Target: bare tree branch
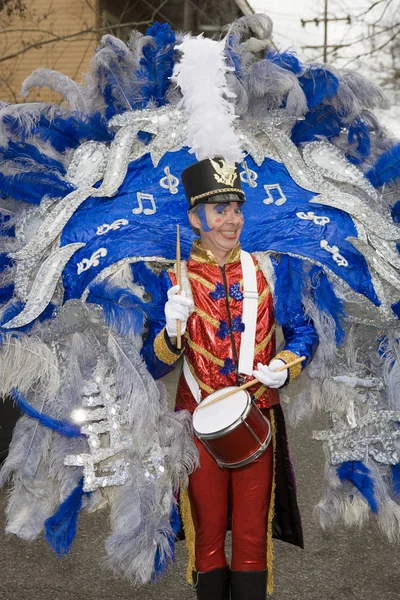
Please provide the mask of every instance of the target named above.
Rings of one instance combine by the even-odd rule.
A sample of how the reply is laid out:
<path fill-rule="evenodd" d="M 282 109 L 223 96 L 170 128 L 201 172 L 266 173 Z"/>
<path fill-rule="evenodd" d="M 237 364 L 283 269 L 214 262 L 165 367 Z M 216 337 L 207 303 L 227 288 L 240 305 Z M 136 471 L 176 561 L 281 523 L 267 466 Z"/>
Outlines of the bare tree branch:
<path fill-rule="evenodd" d="M 367 9 L 357 15 L 354 16 L 355 19 L 358 19 L 364 17 L 374 10 L 373 9 L 379 5 L 383 4 L 387 4 L 388 0 L 378 0 L 374 2 L 373 2 Z M 388 1 L 391 2 L 391 0 Z"/>
<path fill-rule="evenodd" d="M 104 33 L 116 28 L 116 24 L 111 25 L 99 28 L 89 28 L 81 30 L 80 31 L 60 36 L 51 31 L 44 31 L 42 32 L 53 36 L 53 39 L 41 40 L 28 44 L 16 52 L 0 57 L 0 63 L 14 58 L 24 53 L 33 48 L 38 48 L 48 44 L 63 41 L 70 40 L 79 36 L 83 36 L 89 34 L 95 34 Z M 152 23 L 153 18 L 145 21 L 124 23 L 120 25 L 126 27 L 135 27 Z M 41 31 L 36 29 L 26 30 L 23 28 L 18 29 L 13 29 L 14 32 L 20 32 L 22 33 L 26 31 L 37 32 Z"/>
<path fill-rule="evenodd" d="M 364 42 L 372 39 L 382 34 L 387 33 L 395 29 L 398 29 L 388 41 L 388 43 L 397 37 L 400 32 L 400 22 L 399 22 L 391 26 L 386 27 L 379 31 L 371 34 L 367 36 L 363 35 L 347 43 L 341 43 L 327 51 L 328 55 L 334 54 L 338 48 L 348 48 L 353 46 L 361 42 Z M 380 49 L 386 46 L 386 42 L 384 44 L 375 49 L 373 52 L 370 51 L 362 53 L 356 57 L 351 58 L 352 61 L 367 55 L 374 53 Z"/>
<path fill-rule="evenodd" d="M 395 33 L 383 43 L 379 46 L 367 52 L 361 53 L 356 56 L 352 58 L 347 62 L 345 66 L 346 66 L 352 62 L 361 58 L 372 55 L 386 47 L 393 41 L 396 39 L 398 34 L 400 30 L 400 24 L 397 24 L 397 27 L 399 27 L 399 31 Z"/>
<path fill-rule="evenodd" d="M 0 74 L 0 80 L 7 88 L 12 96 L 15 103 L 18 103 L 18 100 L 15 92 L 7 79 L 3 77 Z"/>

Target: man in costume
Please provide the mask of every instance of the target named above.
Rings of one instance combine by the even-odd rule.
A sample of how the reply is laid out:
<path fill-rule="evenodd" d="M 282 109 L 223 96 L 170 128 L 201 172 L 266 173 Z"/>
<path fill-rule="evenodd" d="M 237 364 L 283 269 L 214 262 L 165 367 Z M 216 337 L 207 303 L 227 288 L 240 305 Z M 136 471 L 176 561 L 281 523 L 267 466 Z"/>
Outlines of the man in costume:
<path fill-rule="evenodd" d="M 193 412 L 199 402 L 216 390 L 233 385 L 240 385 L 254 377 L 260 381 L 248 389 L 259 407 L 274 425 L 274 442 L 261 455 L 246 466 L 235 469 L 221 468 L 200 441 L 196 440 L 200 458 L 200 467 L 189 478 L 189 495 L 191 512 L 195 527 L 195 568 L 193 579 L 199 600 L 221 600 L 229 598 L 229 589 L 234 600 L 258 600 L 265 597 L 267 578 L 267 561 L 266 544 L 274 510 L 271 501 L 272 488 L 275 484 L 273 450 L 275 446 L 280 483 L 279 495 L 283 495 L 283 508 L 289 508 L 285 522 L 279 523 L 280 515 L 276 514 L 281 538 L 302 546 L 301 526 L 296 502 L 293 487 L 285 440 L 284 423 L 277 390 L 297 376 L 317 347 L 317 335 L 312 323 L 304 316 L 302 306 L 283 328 L 286 342 L 283 350 L 275 355 L 275 326 L 273 300 L 270 286 L 255 259 L 247 263 L 240 248 L 239 239 L 244 223 L 242 208 L 245 200 L 237 167 L 230 168 L 223 159 L 206 160 L 188 167 L 181 175 L 189 205 L 189 221 L 201 239 L 194 241 L 187 267 L 193 301 L 176 284 L 175 274 L 170 272 L 171 284 L 165 309 L 165 327 L 150 334 L 142 352 L 154 377 L 163 376 L 176 362 L 182 352 L 176 348 L 178 320 L 185 335 L 185 365 L 179 381 L 177 396 L 177 408 Z M 227 565 L 224 546 L 228 520 L 228 496 L 232 505 L 232 554 L 231 571 Z M 243 312 L 246 296 L 257 305 L 254 315 L 256 326 L 251 349 L 245 332 L 252 327 L 251 318 Z M 257 283 L 257 293 L 255 298 L 244 289 L 247 274 L 243 271 L 254 271 Z M 279 372 L 274 371 L 301 356 L 306 356 L 306 361 Z M 283 443 L 278 451 L 278 436 Z"/>
<path fill-rule="evenodd" d="M 1 107 L 0 192 L 2 196 L 0 274 L 0 392 L 11 396 L 25 414 L 16 425 L 10 451 L 0 473 L 0 484 L 13 479 L 7 507 L 7 532 L 32 541 L 45 530 L 48 543 L 61 556 L 70 550 L 80 509 L 110 508 L 110 529 L 104 541 L 109 565 L 137 585 L 155 581 L 173 558 L 175 534 L 179 527 L 175 490 L 181 481 L 181 509 L 198 596 L 210 598 L 228 594 L 228 570 L 222 546 L 226 528 L 228 487 L 232 503 L 233 553 L 231 583 L 233 597 L 264 597 L 265 564 L 271 591 L 271 534 L 301 546 L 301 532 L 287 449 L 284 423 L 276 388 L 287 382 L 275 370 L 276 360 L 290 362 L 293 355 L 311 357 L 317 330 L 319 345 L 309 369 L 289 389 L 291 418 L 296 423 L 316 409 L 332 415 L 332 428 L 313 435 L 326 443 L 327 464 L 323 495 L 316 511 L 321 527 L 363 525 L 371 515 L 390 542 L 400 534 L 399 359 L 399 231 L 391 216 L 398 215 L 400 147 L 381 127 L 370 110 L 385 107 L 385 98 L 375 84 L 347 70 L 303 63 L 291 52 L 279 52 L 272 40 L 272 21 L 265 15 L 250 15 L 233 23 L 222 41 L 176 35 L 167 25 L 154 24 L 144 37 L 134 33 L 128 44 L 105 35 L 94 57 L 92 73 L 81 86 L 55 70 L 37 69 L 24 83 L 23 92 L 46 85 L 64 96 L 63 106 L 35 102 Z M 191 412 L 168 410 L 165 389 L 152 379 L 172 369 L 180 353 L 174 345 L 177 317 L 186 329 L 184 377 L 180 380 L 177 407 L 191 410 L 212 391 L 252 378 L 255 366 L 260 383 L 249 390 L 271 421 L 273 447 L 248 466 L 237 470 L 220 469 L 199 443 L 201 467 L 190 476 L 189 497 L 183 492 L 188 475 L 194 470 L 198 454 L 190 430 Z M 182 255 L 188 258 L 192 240 L 183 185 L 190 203 L 190 218 L 202 238 L 193 248 L 181 288 L 194 298 L 193 314 L 164 268 L 175 260 L 175 224 L 182 228 Z M 237 163 L 246 193 L 244 243 L 251 255 L 239 251 L 241 184 L 229 166 Z M 275 357 L 274 318 L 283 327 L 285 350 Z M 247 316 L 258 304 L 252 342 Z M 296 365 L 286 377 L 290 383 L 303 367 Z M 258 285 L 246 286 L 248 273 Z"/>

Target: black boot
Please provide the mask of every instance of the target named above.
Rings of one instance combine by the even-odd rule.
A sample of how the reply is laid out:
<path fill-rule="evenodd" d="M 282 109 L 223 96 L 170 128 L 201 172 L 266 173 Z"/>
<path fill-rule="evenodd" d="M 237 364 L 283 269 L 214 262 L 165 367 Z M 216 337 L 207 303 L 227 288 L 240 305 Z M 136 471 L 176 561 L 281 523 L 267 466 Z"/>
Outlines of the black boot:
<path fill-rule="evenodd" d="M 201 573 L 193 570 L 193 581 L 197 597 L 198 600 L 229 600 L 229 566 Z"/>
<path fill-rule="evenodd" d="M 267 574 L 267 570 L 260 571 L 230 571 L 231 591 L 231 600 L 265 600 L 266 596 Z"/>

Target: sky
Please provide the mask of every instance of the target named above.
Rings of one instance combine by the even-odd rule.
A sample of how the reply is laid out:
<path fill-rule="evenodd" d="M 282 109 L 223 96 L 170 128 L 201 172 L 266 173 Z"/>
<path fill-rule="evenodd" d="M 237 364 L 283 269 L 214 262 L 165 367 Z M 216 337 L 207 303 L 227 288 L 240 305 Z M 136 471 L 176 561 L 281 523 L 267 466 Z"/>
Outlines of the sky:
<path fill-rule="evenodd" d="M 322 59 L 322 49 L 311 50 L 304 47 L 313 45 L 322 47 L 323 41 L 324 27 L 321 21 L 318 26 L 313 22 L 302 26 L 301 20 L 308 20 L 323 17 L 324 7 L 324 0 L 275 0 L 250 0 L 249 3 L 255 11 L 267 13 L 274 20 L 274 38 L 278 41 L 281 48 L 294 48 L 302 56 L 309 60 Z M 353 22 L 349 25 L 346 21 L 328 22 L 328 44 L 343 44 L 351 43 L 363 36 L 367 30 L 367 26 L 362 26 L 355 22 L 353 17 L 363 12 L 371 4 L 370 0 L 328 0 L 328 19 L 351 17 Z M 336 55 L 332 55 L 332 49 L 328 49 L 331 53 L 329 58 L 334 64 L 344 62 L 355 56 L 355 49 L 362 50 L 365 44 L 353 44 L 350 48 L 341 49 Z M 347 58 L 341 61 L 341 55 Z"/>
<path fill-rule="evenodd" d="M 309 49 L 305 46 L 319 46 L 323 44 L 323 22 L 318 26 L 313 22 L 302 26 L 301 19 L 305 20 L 323 18 L 324 0 L 247 0 L 252 8 L 258 12 L 263 12 L 272 18 L 274 25 L 274 41 L 281 50 L 293 49 L 305 63 L 314 61 L 323 62 L 323 49 Z M 328 22 L 328 44 L 348 44 L 350 45 L 333 53 L 333 49 L 328 49 L 328 62 L 339 68 L 343 67 L 359 70 L 364 76 L 376 81 L 378 77 L 377 68 L 378 62 L 380 71 L 384 71 L 386 59 L 382 52 L 378 56 L 374 55 L 355 60 L 359 54 L 363 54 L 371 49 L 370 43 L 365 41 L 371 31 L 371 26 L 367 22 L 361 23 L 354 20 L 354 15 L 361 15 L 371 5 L 373 0 L 328 0 L 328 18 L 334 18 L 351 16 L 352 22 L 349 26 L 347 22 Z M 390 99 L 394 107 L 389 111 L 380 111 L 379 116 L 380 120 L 400 138 L 400 89 L 396 92 L 390 94 Z M 368 15 L 367 20 L 376 21 L 382 16 L 382 4 Z M 393 0 L 393 6 L 400 10 L 400 0 Z M 383 17 L 390 18 L 387 12 Z"/>

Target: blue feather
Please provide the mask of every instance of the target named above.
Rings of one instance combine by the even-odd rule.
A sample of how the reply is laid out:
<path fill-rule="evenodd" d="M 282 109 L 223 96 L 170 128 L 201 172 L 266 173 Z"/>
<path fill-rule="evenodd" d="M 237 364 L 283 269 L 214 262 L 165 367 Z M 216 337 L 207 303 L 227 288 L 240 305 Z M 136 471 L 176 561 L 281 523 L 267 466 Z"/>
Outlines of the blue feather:
<path fill-rule="evenodd" d="M 170 518 L 170 524 L 173 532 L 169 535 L 168 540 L 170 547 L 170 553 L 171 559 L 160 551 L 159 547 L 157 547 L 154 564 L 154 568 L 152 576 L 152 583 L 156 582 L 162 573 L 164 573 L 167 568 L 169 564 L 170 560 L 175 561 L 175 557 L 174 546 L 176 537 L 179 532 L 181 528 L 181 524 L 179 514 L 176 503 L 174 501 L 172 508 Z"/>
<path fill-rule="evenodd" d="M 10 284 L 2 288 L 0 288 L 0 305 L 10 301 L 13 295 L 14 291 L 14 284 Z M 1 338 L 1 333 L 0 336 Z"/>
<path fill-rule="evenodd" d="M 75 189 L 73 185 L 63 180 L 57 175 L 51 171 L 37 172 L 26 171 L 15 175 L 5 176 L 0 173 L 0 197 L 5 198 L 11 198 L 37 205 L 41 203 L 42 198 L 46 195 L 51 198 L 56 198 L 63 197 Z"/>
<path fill-rule="evenodd" d="M 114 327 L 121 335 L 127 335 L 132 331 L 135 335 L 142 332 L 144 319 L 143 305 L 143 301 L 128 289 L 120 288 L 105 281 L 90 285 L 90 291 L 87 302 L 91 303 L 95 303 L 101 306 L 104 312 L 105 318 L 110 327 Z"/>
<path fill-rule="evenodd" d="M 391 466 L 392 473 L 392 477 L 394 496 L 395 494 L 396 499 L 400 500 L 400 463 Z"/>
<path fill-rule="evenodd" d="M 303 67 L 301 63 L 294 52 L 287 51 L 283 52 L 279 52 L 278 50 L 268 50 L 265 57 L 268 60 L 287 70 L 288 70 L 297 75 L 303 71 Z"/>
<path fill-rule="evenodd" d="M 9 253 L 1 253 L 0 256 L 0 273 L 4 271 L 7 268 L 13 265 L 13 262 L 11 258 L 8 254 Z"/>
<path fill-rule="evenodd" d="M 396 223 L 400 223 L 400 200 L 398 200 L 394 205 L 392 208 L 391 212 L 393 220 Z M 400 299 L 398 302 L 392 305 L 392 309 L 398 317 L 400 320 Z M 400 244 L 397 244 L 397 249 L 399 253 L 400 251 Z"/>
<path fill-rule="evenodd" d="M 17 165 L 26 166 L 29 171 L 31 168 L 32 160 L 37 165 L 53 169 L 64 175 L 66 170 L 62 163 L 42 153 L 34 146 L 27 143 L 17 142 L 10 140 L 7 148 L 0 147 L 0 158 L 3 160 L 13 160 Z"/>
<path fill-rule="evenodd" d="M 275 290 L 274 294 L 275 298 L 275 315 L 279 324 L 283 325 L 289 321 L 292 315 L 298 314 L 299 309 L 302 305 L 302 296 L 305 283 L 305 279 L 302 260 L 282 254 L 279 258 L 279 261 L 274 261 L 274 267 L 276 278 Z"/>
<path fill-rule="evenodd" d="M 392 217 L 395 223 L 400 223 L 400 200 L 398 200 L 394 205 L 392 208 Z"/>
<path fill-rule="evenodd" d="M 139 131 L 137 135 L 138 139 L 146 145 L 148 145 L 153 138 L 153 135 L 147 132 Z"/>
<path fill-rule="evenodd" d="M 347 155 L 348 160 L 354 164 L 359 164 L 365 160 L 371 153 L 371 140 L 369 130 L 367 124 L 358 117 L 349 128 L 348 135 L 348 142 L 352 144 L 357 141 L 356 155 L 352 154 Z"/>
<path fill-rule="evenodd" d="M 75 148 L 85 141 L 90 140 L 105 142 L 111 141 L 113 136 L 107 128 L 107 124 L 104 118 L 98 113 L 89 116 L 81 115 L 75 113 L 67 118 L 57 117 L 50 122 L 44 118 L 40 124 L 33 129 L 32 133 L 37 135 L 42 139 L 49 142 L 58 152 L 63 152 L 70 148 Z"/>
<path fill-rule="evenodd" d="M 175 34 L 171 28 L 167 23 L 162 24 L 155 22 L 147 29 L 146 36 L 150 36 L 154 39 L 142 47 L 143 56 L 140 62 L 141 68 L 138 74 L 139 79 L 143 80 L 142 94 L 146 104 L 150 101 L 155 101 L 158 107 L 166 103 L 165 95 L 167 90 L 170 85 L 170 78 L 172 75 L 175 57 L 175 46 L 176 38 Z"/>
<path fill-rule="evenodd" d="M 342 322 L 345 315 L 344 306 L 344 302 L 336 296 L 333 287 L 325 274 L 321 268 L 317 266 L 313 266 L 309 274 L 311 281 L 311 289 L 314 302 L 318 309 L 328 314 L 334 319 L 336 326 L 336 330 L 335 334 L 336 338 L 336 344 L 339 346 L 344 340 L 345 332 L 342 325 Z"/>
<path fill-rule="evenodd" d="M 3 118 L 6 128 L 12 133 L 16 135 L 23 141 L 28 137 L 36 135 L 43 140 L 49 142 L 57 151 L 62 152 L 70 148 L 75 148 L 82 142 L 88 140 L 102 141 L 106 142 L 112 140 L 113 134 L 108 130 L 106 121 L 99 112 L 92 115 L 86 115 L 75 112 L 67 116 L 57 116 L 50 120 L 44 113 L 40 115 L 39 119 L 28 127 L 22 126 L 19 120 L 13 116 L 7 115 Z"/>
<path fill-rule="evenodd" d="M 375 164 L 366 174 L 366 176 L 374 187 L 380 187 L 387 183 L 395 182 L 400 176 L 400 141 L 392 147 L 381 154 Z"/>
<path fill-rule="evenodd" d="M 4 214 L 0 212 L 0 236 L 9 237 L 15 237 L 15 225 L 10 224 L 11 220 L 11 216 L 7 214 Z"/>
<path fill-rule="evenodd" d="M 314 110 L 309 112 L 305 115 L 305 119 L 297 122 L 292 131 L 292 141 L 297 144 L 318 139 L 318 136 L 323 136 L 328 139 L 335 137 L 340 133 L 343 124 L 336 110 L 329 106 L 321 105 Z"/>
<path fill-rule="evenodd" d="M 64 556 L 69 553 L 76 534 L 79 513 L 81 509 L 84 495 L 89 495 L 89 493 L 83 492 L 83 476 L 76 487 L 66 499 L 59 507 L 56 513 L 45 521 L 45 530 L 46 540 L 52 549 L 56 552 L 58 556 Z"/>
<path fill-rule="evenodd" d="M 371 509 L 374 513 L 378 513 L 378 506 L 374 494 L 374 490 L 375 488 L 374 483 L 370 476 L 370 470 L 361 461 L 349 461 L 342 463 L 336 470 L 341 481 L 350 481 L 357 488 L 367 501 Z"/>
<path fill-rule="evenodd" d="M 22 311 L 23 307 L 23 301 L 17 301 L 6 308 L 2 314 L 0 318 L 0 329 L 3 324 L 14 318 L 16 316 Z M 10 330 L 2 330 L 8 333 L 10 333 Z M 25 327 L 30 328 L 30 324 Z M 20 329 L 23 331 L 25 330 L 22 328 Z"/>
<path fill-rule="evenodd" d="M 131 265 L 132 276 L 134 282 L 144 287 L 146 293 L 151 299 L 147 302 L 141 301 L 142 310 L 146 315 L 147 322 L 156 324 L 165 321 L 164 306 L 167 300 L 167 291 L 172 285 L 168 274 L 163 270 L 159 276 L 157 275 L 147 267 L 143 261 L 141 261 Z"/>
<path fill-rule="evenodd" d="M 299 77 L 299 81 L 307 100 L 308 108 L 311 110 L 315 108 L 324 101 L 333 97 L 337 92 L 339 85 L 338 79 L 329 71 L 322 67 L 311 67 Z"/>
<path fill-rule="evenodd" d="M 39 421 L 44 426 L 64 436 L 74 438 L 82 435 L 80 431 L 79 427 L 66 421 L 61 421 L 48 416 L 36 410 L 27 402 L 22 394 L 15 387 L 11 390 L 10 394 L 19 409 L 28 416 Z"/>
<path fill-rule="evenodd" d="M 99 304 L 103 309 L 107 322 L 125 336 L 132 330 L 135 334 L 142 332 L 144 316 L 149 323 L 158 323 L 165 321 L 164 306 L 167 299 L 167 289 L 172 285 L 168 276 L 164 271 L 159 276 L 149 269 L 142 260 L 131 265 L 132 281 L 143 287 L 149 300 L 144 301 L 128 289 L 112 286 L 106 282 L 102 282 L 91 285 L 88 301 Z"/>
<path fill-rule="evenodd" d="M 400 299 L 399 301 L 391 305 L 391 307 L 393 311 L 400 320 Z"/>

